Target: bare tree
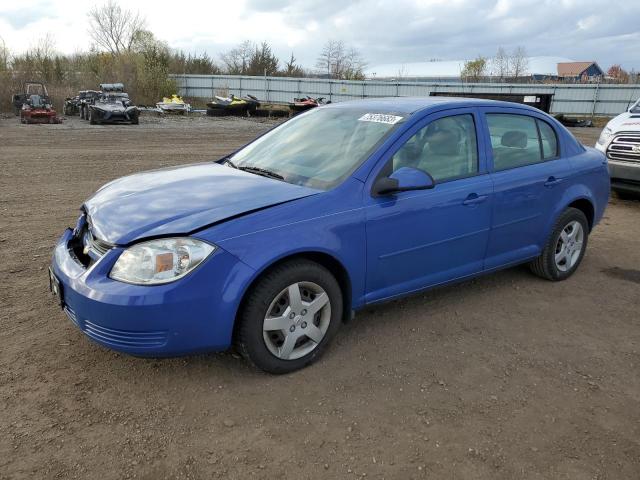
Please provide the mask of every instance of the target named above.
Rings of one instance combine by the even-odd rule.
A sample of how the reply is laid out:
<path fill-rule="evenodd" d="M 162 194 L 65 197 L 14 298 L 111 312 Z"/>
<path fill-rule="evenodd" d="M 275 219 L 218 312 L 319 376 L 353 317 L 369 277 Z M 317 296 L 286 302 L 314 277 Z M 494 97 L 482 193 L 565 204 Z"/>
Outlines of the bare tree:
<path fill-rule="evenodd" d="M 397 73 L 397 79 L 400 80 L 406 79 L 407 75 L 408 75 L 407 68 L 405 64 L 402 64 L 398 70 Z"/>
<path fill-rule="evenodd" d="M 243 75 L 247 73 L 252 55 L 253 55 L 257 47 L 253 42 L 246 40 L 236 47 L 221 55 L 222 62 L 225 66 L 226 73 L 233 75 Z"/>
<path fill-rule="evenodd" d="M 51 33 L 48 33 L 37 40 L 35 44 L 31 46 L 24 57 L 29 61 L 34 72 L 46 81 L 51 81 L 54 73 L 55 53 L 55 41 Z"/>
<path fill-rule="evenodd" d="M 354 48 L 350 48 L 345 56 L 341 66 L 341 71 L 337 72 L 340 79 L 355 80 L 364 80 L 364 71 L 368 63 L 363 58 L 360 52 Z"/>
<path fill-rule="evenodd" d="M 510 58 L 507 52 L 503 47 L 499 47 L 497 51 L 495 56 L 491 59 L 490 63 L 491 75 L 498 77 L 501 81 L 509 75 L 510 67 Z"/>
<path fill-rule="evenodd" d="M 332 78 L 340 67 L 341 59 L 344 55 L 344 45 L 342 41 L 328 40 L 325 44 L 317 60 L 316 65 L 317 68 L 326 73 L 328 78 Z"/>
<path fill-rule="evenodd" d="M 629 83 L 630 75 L 627 71 L 622 68 L 620 64 L 614 64 L 608 69 L 607 73 L 607 77 L 613 81 L 613 83 L 619 83 L 624 84 Z"/>
<path fill-rule="evenodd" d="M 1 36 L 0 38 L 0 71 L 5 71 L 9 69 L 9 64 L 10 54 L 5 42 Z"/>
<path fill-rule="evenodd" d="M 145 26 L 145 19 L 139 14 L 123 8 L 114 0 L 108 0 L 104 5 L 94 7 L 88 12 L 89 22 L 89 34 L 97 46 L 110 52 L 114 55 L 119 55 L 123 53 L 130 52 L 133 48 L 139 31 L 143 30 Z"/>
<path fill-rule="evenodd" d="M 514 50 L 511 55 L 509 62 L 510 66 L 510 76 L 516 79 L 523 76 L 527 75 L 529 66 L 528 58 L 527 53 L 525 48 L 521 46 L 517 46 Z"/>
<path fill-rule="evenodd" d="M 347 48 L 342 41 L 329 40 L 324 46 L 322 51 L 317 60 L 316 67 L 322 71 L 327 73 L 327 78 L 350 79 L 364 79 L 364 70 L 367 64 L 358 50 L 354 48 Z"/>

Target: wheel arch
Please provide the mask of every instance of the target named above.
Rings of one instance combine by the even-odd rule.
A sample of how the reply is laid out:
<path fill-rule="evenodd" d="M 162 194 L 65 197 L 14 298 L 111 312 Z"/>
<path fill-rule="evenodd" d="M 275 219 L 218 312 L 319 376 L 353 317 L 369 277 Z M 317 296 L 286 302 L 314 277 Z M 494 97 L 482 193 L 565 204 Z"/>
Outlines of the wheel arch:
<path fill-rule="evenodd" d="M 575 208 L 583 212 L 587 219 L 589 228 L 589 233 L 593 229 L 595 216 L 595 207 L 591 200 L 585 197 L 581 197 L 572 201 L 571 203 L 567 205 L 567 208 Z"/>
<path fill-rule="evenodd" d="M 326 268 L 337 280 L 343 295 L 343 310 L 342 314 L 343 322 L 347 321 L 351 318 L 352 312 L 352 300 L 353 296 L 351 279 L 343 263 L 334 256 L 326 252 L 317 250 L 309 250 L 292 253 L 282 256 L 267 264 L 257 271 L 253 278 L 248 282 L 241 295 L 235 315 L 233 332 L 234 338 L 239 324 L 238 317 L 242 311 L 247 294 L 255 284 L 276 267 L 293 260 L 308 260 L 319 264 Z"/>

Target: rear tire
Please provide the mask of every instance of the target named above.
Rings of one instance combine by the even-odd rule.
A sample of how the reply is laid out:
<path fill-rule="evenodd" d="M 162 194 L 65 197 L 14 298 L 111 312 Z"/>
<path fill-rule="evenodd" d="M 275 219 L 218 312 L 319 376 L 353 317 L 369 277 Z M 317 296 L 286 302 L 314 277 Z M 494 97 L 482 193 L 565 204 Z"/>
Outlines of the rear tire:
<path fill-rule="evenodd" d="M 339 284 L 331 273 L 325 268 L 317 263 L 305 260 L 293 260 L 276 267 L 261 278 L 246 295 L 238 317 L 235 335 L 235 344 L 239 352 L 256 367 L 270 373 L 277 374 L 288 373 L 308 366 L 320 357 L 340 327 L 343 310 L 343 297 Z M 280 322 L 272 329 L 274 321 Z"/>
<path fill-rule="evenodd" d="M 553 228 L 550 236 L 540 256 L 529 264 L 531 271 L 536 275 L 542 278 L 553 281 L 561 281 L 570 277 L 578 268 L 585 254 L 588 242 L 589 226 L 586 216 L 582 211 L 575 208 L 569 208 L 561 214 Z"/>

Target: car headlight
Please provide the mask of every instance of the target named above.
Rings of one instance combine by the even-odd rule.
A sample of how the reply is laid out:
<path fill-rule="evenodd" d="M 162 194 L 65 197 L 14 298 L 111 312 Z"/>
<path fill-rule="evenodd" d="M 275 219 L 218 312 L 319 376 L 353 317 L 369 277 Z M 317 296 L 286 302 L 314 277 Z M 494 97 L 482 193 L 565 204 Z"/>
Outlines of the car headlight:
<path fill-rule="evenodd" d="M 598 144 L 602 145 L 606 145 L 611 139 L 613 135 L 613 131 L 610 127 L 605 127 L 601 133 L 601 134 L 597 142 Z"/>
<path fill-rule="evenodd" d="M 123 252 L 111 269 L 110 276 L 114 280 L 141 285 L 154 285 L 172 282 L 186 275 L 195 268 L 217 248 L 205 242 L 189 238 L 182 238 L 178 237 L 153 240 L 134 245 Z"/>

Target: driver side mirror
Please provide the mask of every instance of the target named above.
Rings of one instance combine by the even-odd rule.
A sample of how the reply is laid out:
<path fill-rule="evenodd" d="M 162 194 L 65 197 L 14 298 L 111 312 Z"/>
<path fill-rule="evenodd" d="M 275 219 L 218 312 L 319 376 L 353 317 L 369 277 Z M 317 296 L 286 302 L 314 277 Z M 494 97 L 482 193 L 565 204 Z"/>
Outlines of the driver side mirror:
<path fill-rule="evenodd" d="M 373 186 L 372 193 L 374 196 L 387 195 L 400 192 L 408 191 L 430 189 L 435 187 L 435 181 L 431 175 L 421 170 L 410 167 L 401 167 L 388 177 L 382 177 L 377 179 Z"/>

